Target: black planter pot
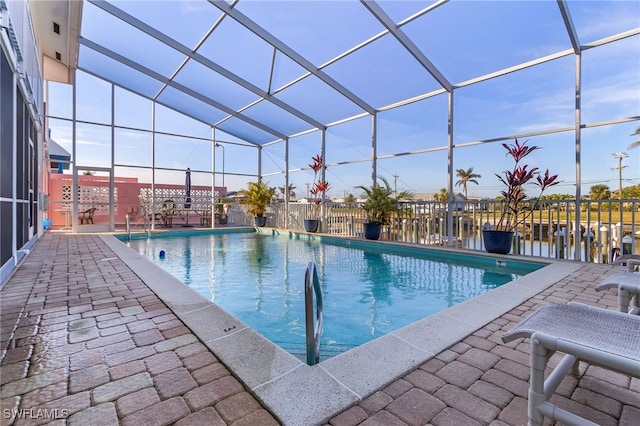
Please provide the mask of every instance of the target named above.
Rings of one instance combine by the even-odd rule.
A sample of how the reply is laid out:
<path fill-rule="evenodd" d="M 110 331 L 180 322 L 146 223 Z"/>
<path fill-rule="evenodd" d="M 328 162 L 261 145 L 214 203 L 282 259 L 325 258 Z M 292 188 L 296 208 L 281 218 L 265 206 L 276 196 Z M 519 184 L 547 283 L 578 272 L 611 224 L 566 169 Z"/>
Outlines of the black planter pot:
<path fill-rule="evenodd" d="M 485 249 L 488 253 L 503 254 L 508 254 L 511 250 L 513 236 L 514 232 L 510 231 L 488 230 L 483 230 L 483 238 Z"/>
<path fill-rule="evenodd" d="M 378 223 L 364 223 L 364 237 L 367 239 L 374 240 L 378 240 L 380 237 L 382 226 L 382 224 Z"/>
<path fill-rule="evenodd" d="M 260 227 L 262 227 L 266 226 L 267 218 L 266 216 L 255 216 L 254 220 L 255 224 L 255 226 Z"/>
<path fill-rule="evenodd" d="M 306 232 L 310 232 L 313 233 L 317 232 L 319 225 L 319 220 L 311 219 L 305 219 L 304 222 L 304 228 Z"/>

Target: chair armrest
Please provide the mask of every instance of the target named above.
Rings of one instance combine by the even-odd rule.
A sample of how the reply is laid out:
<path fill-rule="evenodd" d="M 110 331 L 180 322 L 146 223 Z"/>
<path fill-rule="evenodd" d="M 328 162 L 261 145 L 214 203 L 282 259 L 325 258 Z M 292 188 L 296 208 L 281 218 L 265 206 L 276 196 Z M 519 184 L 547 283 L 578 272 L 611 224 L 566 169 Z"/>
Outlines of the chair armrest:
<path fill-rule="evenodd" d="M 632 272 L 620 272 L 606 278 L 596 286 L 595 290 L 600 291 L 611 288 L 616 288 L 622 284 L 640 288 L 640 273 Z"/>

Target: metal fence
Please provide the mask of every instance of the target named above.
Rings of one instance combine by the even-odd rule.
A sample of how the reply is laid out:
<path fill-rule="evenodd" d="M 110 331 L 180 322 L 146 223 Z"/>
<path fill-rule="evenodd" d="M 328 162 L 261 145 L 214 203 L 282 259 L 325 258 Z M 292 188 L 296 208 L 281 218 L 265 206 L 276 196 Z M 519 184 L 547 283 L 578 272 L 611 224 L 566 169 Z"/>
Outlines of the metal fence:
<path fill-rule="evenodd" d="M 638 253 L 640 238 L 640 199 L 623 200 L 591 201 L 581 200 L 579 204 L 574 200 L 544 200 L 526 213 L 526 219 L 514 235 L 511 253 L 515 254 L 605 263 L 610 263 L 617 255 Z M 446 202 L 404 202 L 400 204 L 400 212 L 393 216 L 391 222 L 383 228 L 381 239 L 428 245 L 452 246 L 474 250 L 484 250 L 481 229 L 494 225 L 499 220 L 501 205 L 500 200 L 480 200 L 480 201 L 456 202 L 450 213 Z M 325 203 L 320 232 L 330 234 L 363 238 L 365 217 L 361 203 Z M 310 205 L 290 203 L 287 211 L 284 204 L 269 205 L 267 226 L 301 230 Z"/>
<path fill-rule="evenodd" d="M 640 253 L 640 199 L 602 201 L 543 200 L 526 213 L 526 219 L 514 236 L 511 253 L 529 256 L 570 259 L 592 262 L 609 263 L 618 255 Z M 464 202 L 456 201 L 450 210 L 447 203 L 428 201 L 401 202 L 399 210 L 383 228 L 381 239 L 426 245 L 448 246 L 483 251 L 482 228 L 496 224 L 499 219 L 502 206 L 500 200 L 478 200 Z M 174 193 L 141 194 L 134 197 L 119 196 L 114 207 L 116 225 L 124 223 L 127 215 L 133 231 L 151 225 L 148 220 L 163 212 L 168 201 L 173 201 L 172 226 L 189 223 L 196 226 L 211 227 L 220 224 L 218 215 L 224 211 L 228 226 L 254 226 L 254 219 L 248 212 L 248 206 L 234 202 L 221 204 L 218 199 L 213 206 L 215 221 L 211 224 L 212 194 L 193 192 L 190 208 L 185 209 L 182 191 Z M 318 232 L 364 239 L 365 214 L 361 203 L 325 203 Z M 312 205 L 308 203 L 289 203 L 288 207 L 283 203 L 272 203 L 266 208 L 267 226 L 302 231 Z M 97 216 L 95 224 L 108 220 L 108 216 Z"/>

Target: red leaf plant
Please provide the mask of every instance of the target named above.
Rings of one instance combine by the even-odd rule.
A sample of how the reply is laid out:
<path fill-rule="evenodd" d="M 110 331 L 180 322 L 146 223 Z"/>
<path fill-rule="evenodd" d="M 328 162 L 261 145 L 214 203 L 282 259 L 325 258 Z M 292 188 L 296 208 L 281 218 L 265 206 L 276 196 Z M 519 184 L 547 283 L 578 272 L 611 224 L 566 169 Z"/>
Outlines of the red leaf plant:
<path fill-rule="evenodd" d="M 330 186 L 328 182 L 324 181 L 322 172 L 326 166 L 325 166 L 323 157 L 319 154 L 311 158 L 313 163 L 308 166 L 314 171 L 314 180 L 310 192 L 314 197 L 311 199 L 312 205 L 308 211 L 308 219 L 316 220 L 320 219 L 321 208 L 326 198 L 326 193 Z"/>
<path fill-rule="evenodd" d="M 531 153 L 539 149 L 539 146 L 526 146 L 527 141 L 521 144 L 516 138 L 514 145 L 502 144 L 507 152 L 506 156 L 511 156 L 514 161 L 513 169 L 503 171 L 502 175 L 496 174 L 498 178 L 507 188 L 500 193 L 504 197 L 502 214 L 495 228 L 497 230 L 514 231 L 533 213 L 541 195 L 546 189 L 559 183 L 557 179 L 559 175 L 551 175 L 547 169 L 543 175 L 536 166 L 531 168 L 526 164 L 520 164 L 521 160 Z M 539 198 L 527 199 L 523 186 L 534 179 L 533 184 L 540 188 Z"/>

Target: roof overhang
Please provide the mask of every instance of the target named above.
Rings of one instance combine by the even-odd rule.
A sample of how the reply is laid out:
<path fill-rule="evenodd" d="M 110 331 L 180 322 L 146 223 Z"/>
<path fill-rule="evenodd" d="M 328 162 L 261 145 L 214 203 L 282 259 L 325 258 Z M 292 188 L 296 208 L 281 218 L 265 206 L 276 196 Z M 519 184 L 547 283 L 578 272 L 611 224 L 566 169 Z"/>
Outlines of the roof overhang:
<path fill-rule="evenodd" d="M 42 61 L 43 79 L 65 83 L 72 83 L 75 70 L 77 66 L 79 45 L 77 40 L 80 33 L 82 14 L 82 0 L 28 0 L 31 12 L 35 34 L 38 44 L 40 57 Z"/>

